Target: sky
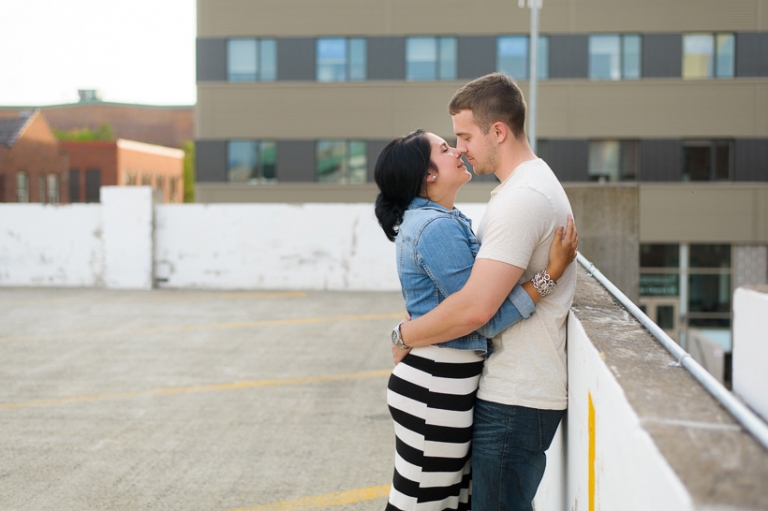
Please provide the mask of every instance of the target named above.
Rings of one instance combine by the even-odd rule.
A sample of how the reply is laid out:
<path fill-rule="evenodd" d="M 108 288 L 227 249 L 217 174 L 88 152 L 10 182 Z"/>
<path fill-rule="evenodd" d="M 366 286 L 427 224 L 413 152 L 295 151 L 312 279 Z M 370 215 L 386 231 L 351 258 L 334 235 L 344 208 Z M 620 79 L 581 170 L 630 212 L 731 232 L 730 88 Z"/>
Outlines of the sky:
<path fill-rule="evenodd" d="M 5 0 L 0 11 L 0 106 L 37 106 L 78 102 L 78 89 L 97 89 L 103 101 L 160 105 L 191 105 L 196 103 L 195 68 L 196 0 Z"/>

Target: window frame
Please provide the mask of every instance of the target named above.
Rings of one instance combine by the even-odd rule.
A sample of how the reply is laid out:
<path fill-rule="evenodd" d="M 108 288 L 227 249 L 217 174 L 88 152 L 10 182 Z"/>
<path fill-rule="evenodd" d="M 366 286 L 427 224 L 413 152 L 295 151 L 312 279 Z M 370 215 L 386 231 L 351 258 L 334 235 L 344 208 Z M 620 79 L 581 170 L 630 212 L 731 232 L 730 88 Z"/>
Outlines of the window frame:
<path fill-rule="evenodd" d="M 277 46 L 276 39 L 270 38 L 234 37 L 227 39 L 226 46 L 226 66 L 227 82 L 232 83 L 267 82 L 275 81 L 277 77 Z M 246 42 L 252 43 L 254 48 L 253 53 L 253 73 L 248 73 L 248 77 L 236 78 L 232 68 L 233 62 L 232 53 L 234 43 L 244 43 Z M 273 63 L 268 70 L 266 68 L 265 61 Z M 238 73 L 244 75 L 247 73 Z"/>
<path fill-rule="evenodd" d="M 356 82 L 367 80 L 367 38 L 363 37 L 320 37 L 315 39 L 315 80 L 323 83 Z M 322 71 L 327 64 L 322 64 L 321 61 L 330 57 L 321 57 L 321 48 L 323 44 L 332 41 L 338 41 L 343 43 L 343 55 L 340 57 L 342 62 L 336 66 L 341 66 L 342 72 L 340 77 L 332 73 L 332 77 L 327 79 L 323 76 Z"/>
<path fill-rule="evenodd" d="M 588 79 L 598 81 L 611 81 L 634 80 L 642 78 L 642 34 L 636 33 L 602 33 L 598 34 L 590 34 L 588 40 Z M 605 39 L 612 38 L 616 38 L 617 48 L 615 70 L 612 62 L 609 76 L 597 75 L 593 58 L 600 54 L 593 53 L 593 45 L 596 45 L 599 38 Z M 629 39 L 637 41 L 637 73 L 628 73 L 628 58 L 627 47 Z"/>
<path fill-rule="evenodd" d="M 681 77 L 686 80 L 709 79 L 727 79 L 735 77 L 736 44 L 735 32 L 693 32 L 682 34 L 682 54 Z M 710 52 L 707 58 L 707 73 L 697 72 L 694 57 L 703 54 L 686 51 L 686 47 L 694 44 L 695 38 L 706 38 Z M 722 46 L 718 41 L 724 40 L 731 51 L 731 55 L 723 54 Z M 727 66 L 727 71 L 720 68 Z M 729 64 L 722 64 L 725 60 Z"/>

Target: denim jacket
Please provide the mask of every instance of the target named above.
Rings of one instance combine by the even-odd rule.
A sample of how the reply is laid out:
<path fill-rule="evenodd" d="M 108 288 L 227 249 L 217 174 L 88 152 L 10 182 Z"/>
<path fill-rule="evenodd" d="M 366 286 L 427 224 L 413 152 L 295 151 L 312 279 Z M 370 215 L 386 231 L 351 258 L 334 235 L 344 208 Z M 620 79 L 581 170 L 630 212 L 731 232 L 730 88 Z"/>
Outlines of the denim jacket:
<path fill-rule="evenodd" d="M 440 205 L 425 198 L 417 197 L 411 203 L 405 214 L 396 239 L 397 269 L 407 310 L 412 319 L 420 317 L 433 309 L 449 295 L 460 290 L 468 280 L 480 246 L 471 228 L 470 220 L 455 208 L 449 210 Z M 517 283 L 494 317 L 485 325 L 476 331 L 456 339 L 438 344 L 438 346 L 477 351 L 481 354 L 490 354 L 491 344 L 487 338 L 494 336 L 521 319 L 530 317 L 536 309 L 533 300 Z"/>

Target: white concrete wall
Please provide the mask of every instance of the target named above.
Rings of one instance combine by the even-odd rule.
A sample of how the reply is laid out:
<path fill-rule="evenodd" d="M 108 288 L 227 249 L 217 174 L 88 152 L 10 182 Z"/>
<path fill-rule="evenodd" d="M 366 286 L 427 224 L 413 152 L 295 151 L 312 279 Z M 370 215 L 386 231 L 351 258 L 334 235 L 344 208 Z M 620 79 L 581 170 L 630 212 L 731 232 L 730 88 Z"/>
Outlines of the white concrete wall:
<path fill-rule="evenodd" d="M 768 373 L 765 368 L 768 364 L 768 337 L 765 330 L 765 319 L 768 315 L 768 286 L 760 289 L 737 288 L 734 297 L 733 353 L 732 358 L 733 390 L 755 411 L 768 421 Z"/>
<path fill-rule="evenodd" d="M 0 204 L 0 286 L 65 286 L 86 287 L 103 285 L 104 261 L 103 229 L 102 208 L 100 204 L 79 204 L 64 206 L 33 204 Z"/>
<path fill-rule="evenodd" d="M 153 192 L 151 187 L 125 187 L 109 186 L 101 188 L 101 199 L 104 230 L 104 256 L 105 260 L 104 283 L 107 288 L 132 289 L 152 289 L 153 282 Z"/>
<path fill-rule="evenodd" d="M 639 418 L 631 408 L 622 389 L 590 340 L 578 319 L 570 314 L 568 328 L 569 403 L 566 417 L 548 454 L 547 472 L 535 500 L 536 510 L 609 510 L 636 511 L 682 511 L 695 509 L 690 495 L 659 451 L 649 435 L 642 427 Z M 594 455 L 590 455 L 590 443 L 594 444 Z M 594 412 L 590 418 L 590 399 Z M 590 507 L 590 494 L 595 500 Z M 594 476 L 590 477 L 590 465 Z"/>

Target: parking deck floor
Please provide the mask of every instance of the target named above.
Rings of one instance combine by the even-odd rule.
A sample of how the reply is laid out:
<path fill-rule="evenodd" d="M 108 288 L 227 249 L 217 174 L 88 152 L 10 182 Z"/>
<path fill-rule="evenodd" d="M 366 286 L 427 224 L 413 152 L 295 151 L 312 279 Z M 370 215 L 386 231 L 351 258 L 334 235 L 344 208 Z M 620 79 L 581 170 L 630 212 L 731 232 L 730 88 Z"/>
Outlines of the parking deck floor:
<path fill-rule="evenodd" d="M 391 367 L 388 332 L 404 312 L 400 293 L 298 292 L 238 292 L 191 290 L 117 291 L 90 289 L 0 288 L 0 510 L 147 510 L 266 511 L 332 509 L 362 511 L 383 509 L 392 472 L 394 435 L 386 404 L 386 383 Z"/>

